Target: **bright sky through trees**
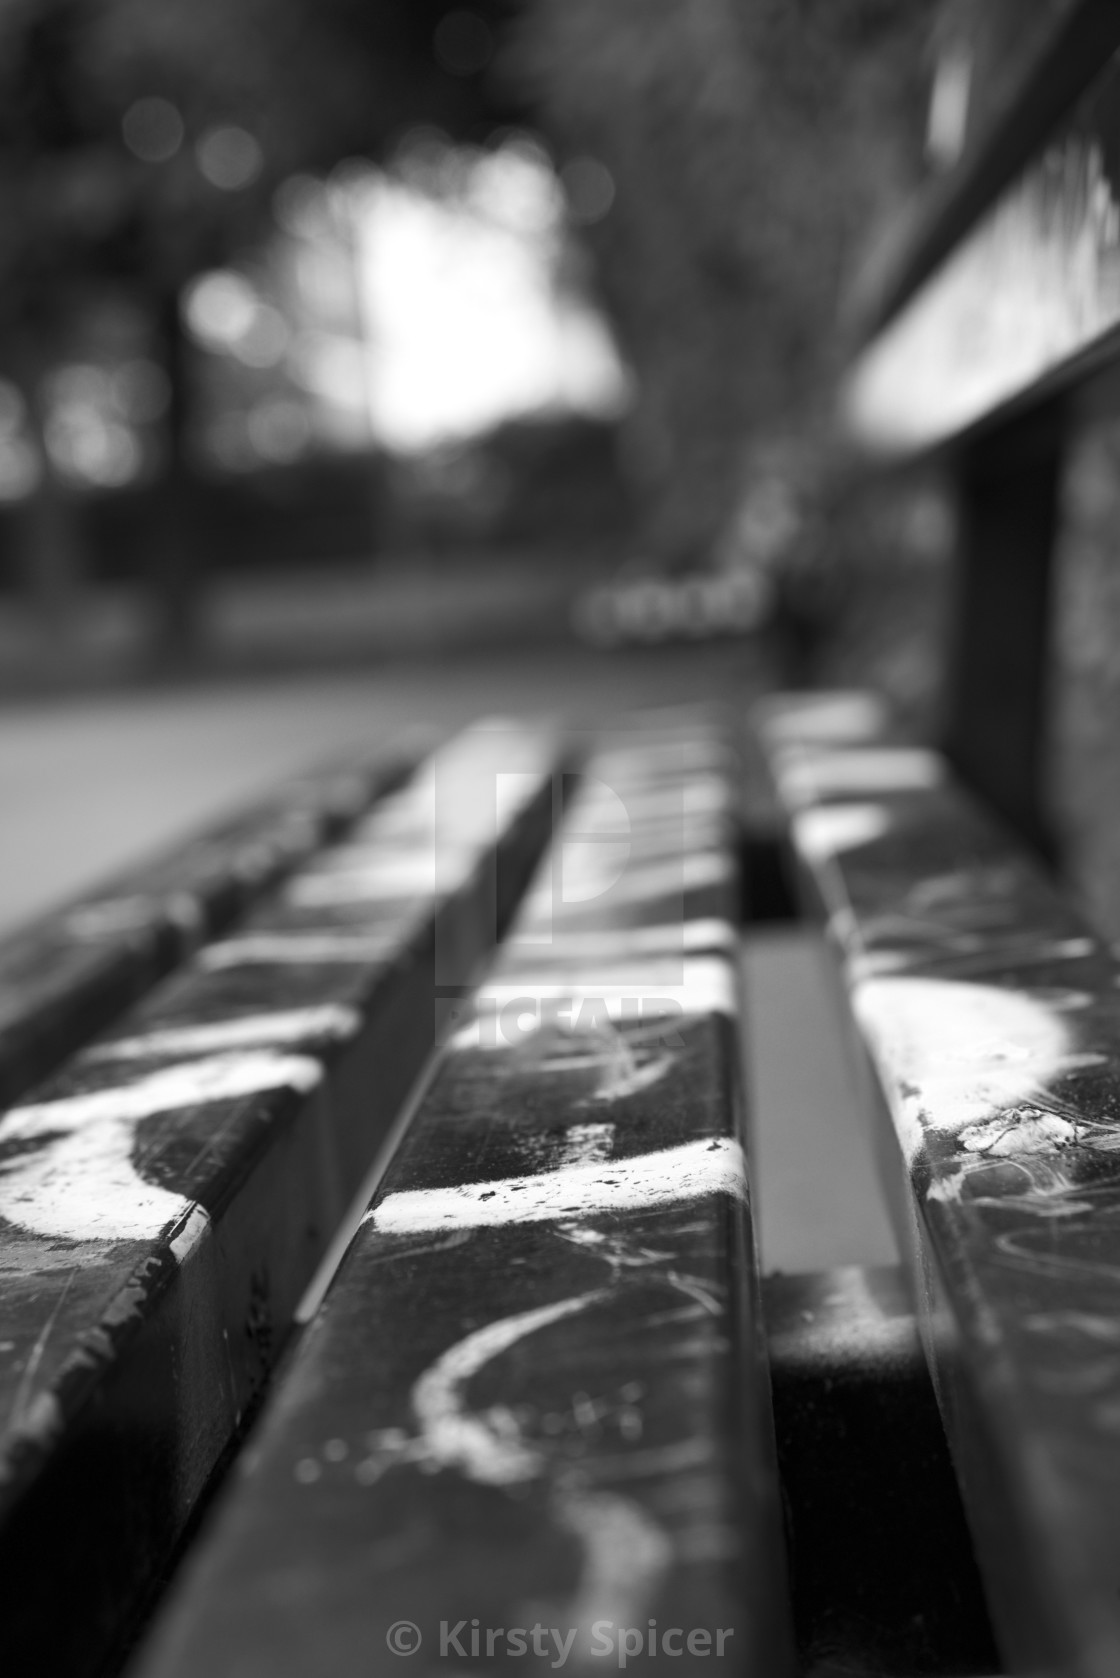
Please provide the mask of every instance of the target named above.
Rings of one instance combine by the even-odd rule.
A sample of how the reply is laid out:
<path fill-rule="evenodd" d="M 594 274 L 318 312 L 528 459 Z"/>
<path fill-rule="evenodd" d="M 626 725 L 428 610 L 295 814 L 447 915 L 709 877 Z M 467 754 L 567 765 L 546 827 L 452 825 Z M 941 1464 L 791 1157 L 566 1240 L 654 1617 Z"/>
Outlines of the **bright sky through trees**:
<path fill-rule="evenodd" d="M 429 144 L 404 154 L 400 170 L 370 176 L 365 191 L 355 195 L 357 239 L 370 357 L 369 400 L 374 436 L 393 449 L 412 450 L 480 430 L 511 415 L 545 409 L 616 413 L 627 399 L 627 380 L 604 319 L 580 290 L 563 279 L 566 235 L 563 192 L 547 160 L 530 144 L 513 142 L 487 154 Z"/>
<path fill-rule="evenodd" d="M 516 136 L 489 151 L 455 145 L 423 129 L 404 142 L 388 170 L 351 162 L 326 181 L 294 176 L 277 195 L 278 237 L 244 268 L 215 269 L 198 275 L 181 294 L 185 326 L 205 360 L 205 395 L 195 429 L 205 458 L 233 472 L 290 462 L 317 448 L 364 448 L 372 442 L 395 452 L 415 453 L 476 434 L 506 419 L 535 412 L 618 413 L 629 400 L 630 385 L 604 318 L 577 277 L 580 265 L 570 229 L 609 212 L 614 187 L 604 166 L 588 158 L 559 178 L 545 153 L 528 137 Z M 145 357 L 142 340 L 122 351 L 93 334 L 84 360 L 63 364 L 50 375 L 45 444 L 67 481 L 94 488 L 119 488 L 151 469 L 157 428 L 167 405 L 151 395 L 162 373 Z M 30 494 L 40 474 L 19 392 L 0 380 L 0 501 Z M 138 145 L 162 134 L 158 110 L 137 116 Z M 215 168 L 247 159 L 230 141 L 229 157 L 215 149 Z"/>

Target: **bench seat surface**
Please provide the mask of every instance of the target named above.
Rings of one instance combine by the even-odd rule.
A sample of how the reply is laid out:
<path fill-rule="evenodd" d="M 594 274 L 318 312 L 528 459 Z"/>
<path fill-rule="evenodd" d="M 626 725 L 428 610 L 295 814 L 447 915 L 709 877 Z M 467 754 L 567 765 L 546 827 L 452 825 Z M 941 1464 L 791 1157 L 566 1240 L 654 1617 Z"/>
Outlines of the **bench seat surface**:
<path fill-rule="evenodd" d="M 604 1660 L 645 1672 L 696 1658 L 723 1655 L 720 1671 L 781 1673 L 789 1668 L 784 1568 L 743 1148 L 733 928 L 735 888 L 726 751 L 692 728 L 598 752 L 487 983 L 458 1019 L 436 1075 L 325 1300 L 216 1512 L 137 1676 L 169 1678 L 205 1669 L 233 1675 L 392 1673 L 418 1639 L 431 1671 L 447 1656 L 484 1671 L 515 1657 L 530 1669 L 600 1670 Z"/>
<path fill-rule="evenodd" d="M 929 1353 L 1002 1643 L 1010 1657 L 1028 1665 L 1047 1658 L 1062 1672 L 1102 1675 L 1120 1670 L 1120 1033 L 1120 965 L 1028 855 L 957 786 L 937 754 L 851 740 L 826 744 L 797 729 L 794 711 L 768 733 L 776 779 L 789 814 L 792 846 L 813 905 L 825 918 L 892 1131 L 888 1172 L 909 1182 L 899 1217 L 915 1263 Z"/>

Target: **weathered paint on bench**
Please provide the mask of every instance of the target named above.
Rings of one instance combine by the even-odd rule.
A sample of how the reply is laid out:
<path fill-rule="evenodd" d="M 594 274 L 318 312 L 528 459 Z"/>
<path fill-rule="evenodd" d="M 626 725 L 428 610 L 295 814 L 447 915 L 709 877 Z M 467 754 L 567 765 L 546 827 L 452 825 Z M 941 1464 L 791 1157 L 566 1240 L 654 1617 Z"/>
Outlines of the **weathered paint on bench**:
<path fill-rule="evenodd" d="M 140 996 L 201 942 L 232 923 L 259 895 L 354 820 L 382 793 L 400 784 L 418 761 L 426 743 L 419 734 L 291 780 L 265 801 L 11 935 L 0 945 L 0 1106 L 11 1103 Z"/>
<path fill-rule="evenodd" d="M 783 1553 L 743 1145 L 732 908 L 736 902 L 726 752 L 694 727 L 596 754 L 489 980 L 460 1016 L 435 1078 L 327 1296 L 232 1482 L 138 1673 L 169 1678 L 205 1670 L 248 1678 L 396 1673 L 400 1654 L 421 1639 L 423 1671 L 463 1657 L 465 1668 L 600 1671 L 605 1662 L 642 1672 L 721 1655 L 719 1671 L 779 1674 L 789 1669 Z"/>
<path fill-rule="evenodd" d="M 1004 1652 L 1017 1668 L 1101 1678 L 1120 1670 L 1120 1042 L 1117 1028 L 1120 964 L 1015 842 L 966 797 L 932 753 L 915 752 L 893 760 L 876 748 L 796 746 L 787 727 L 775 762 L 797 859 L 837 948 L 852 1007 L 892 1126 L 889 1171 L 901 1164 L 910 1192 L 898 1201 L 901 1228 L 914 1254 L 927 1348 Z"/>
<path fill-rule="evenodd" d="M 188 965 L 0 1121 L 0 1417 L 0 1576 L 4 1581 L 4 1665 L 9 1673 L 96 1672 L 166 1561 L 201 1491 L 280 1352 L 299 1298 L 435 1037 L 435 954 L 442 945 L 465 971 L 491 943 L 548 835 L 556 744 L 543 734 L 507 725 L 476 728 L 436 754 L 404 788 L 386 798 L 336 846 L 321 853 L 223 941 L 206 945 Z M 436 830 L 439 810 L 455 809 L 455 834 Z M 514 783 L 497 798 L 499 776 Z"/>

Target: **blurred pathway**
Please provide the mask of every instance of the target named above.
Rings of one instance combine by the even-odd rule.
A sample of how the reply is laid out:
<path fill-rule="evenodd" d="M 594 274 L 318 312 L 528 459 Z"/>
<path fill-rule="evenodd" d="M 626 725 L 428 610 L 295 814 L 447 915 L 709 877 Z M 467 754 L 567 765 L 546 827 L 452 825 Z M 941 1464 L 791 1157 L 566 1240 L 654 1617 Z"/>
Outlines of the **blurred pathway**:
<path fill-rule="evenodd" d="M 386 739 L 419 722 L 449 731 L 485 714 L 564 714 L 585 724 L 604 724 L 630 708 L 709 698 L 744 704 L 762 686 L 757 657 L 741 642 L 700 647 L 610 655 L 568 646 L 450 659 L 394 663 L 380 670 L 136 689 L 113 694 L 10 703 L 0 710 L 0 933 L 228 811 L 310 763 Z"/>

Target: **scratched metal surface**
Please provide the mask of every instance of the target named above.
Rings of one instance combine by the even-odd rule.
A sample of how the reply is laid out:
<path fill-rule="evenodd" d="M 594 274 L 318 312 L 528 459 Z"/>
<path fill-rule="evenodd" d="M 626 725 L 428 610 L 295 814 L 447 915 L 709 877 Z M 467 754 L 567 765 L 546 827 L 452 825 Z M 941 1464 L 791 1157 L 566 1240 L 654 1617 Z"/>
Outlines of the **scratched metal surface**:
<path fill-rule="evenodd" d="M 169 1678 L 205 1670 L 248 1678 L 396 1674 L 407 1642 L 423 1639 L 414 1669 L 523 1670 L 600 1671 L 624 1654 L 628 1671 L 679 1670 L 722 1653 L 719 1671 L 779 1674 L 788 1669 L 787 1600 L 742 1145 L 727 762 L 719 742 L 693 726 L 592 758 L 586 782 L 485 986 L 462 1017 L 432 1085 L 339 1272 L 136 1675 Z"/>
<path fill-rule="evenodd" d="M 506 725 L 472 730 L 435 754 L 413 779 L 287 881 L 281 891 L 219 941 L 206 943 L 189 964 L 0 1121 L 0 1578 L 6 1671 L 92 1673 L 167 1555 L 217 1459 L 280 1350 L 301 1292 L 434 1039 L 433 993 L 436 953 L 467 967 L 493 938 L 502 908 L 494 895 L 514 891 L 546 841 L 555 744 L 547 735 Z M 494 777 L 509 773 L 515 780 L 497 815 Z"/>
<path fill-rule="evenodd" d="M 1120 1666 L 1120 964 L 1016 845 L 953 784 L 930 752 L 795 744 L 788 731 L 772 755 L 798 858 L 838 948 L 853 1010 L 874 1067 L 911 1188 L 925 1308 L 927 1338 L 1003 1650 L 1017 1669 L 1103 1677 Z"/>
<path fill-rule="evenodd" d="M 422 753 L 419 736 L 412 741 L 293 779 L 268 800 L 222 824 L 8 936 L 0 946 L 0 1105 L 13 1101 L 164 974 L 192 948 L 230 922 L 272 884 L 361 814 L 378 795 L 401 782 Z"/>
<path fill-rule="evenodd" d="M 1114 138 L 1120 110 L 1120 68 L 1113 41 L 1101 57 L 1099 74 L 1068 116 L 1054 126 L 1031 159 L 873 341 L 853 369 L 844 392 L 845 415 L 855 437 L 875 452 L 898 455 L 936 446 L 1013 404 L 1034 400 L 1115 359 L 1115 333 L 1120 321 L 1120 167 Z M 1112 36 L 1118 28 L 1114 8 L 1110 8 Z"/>

